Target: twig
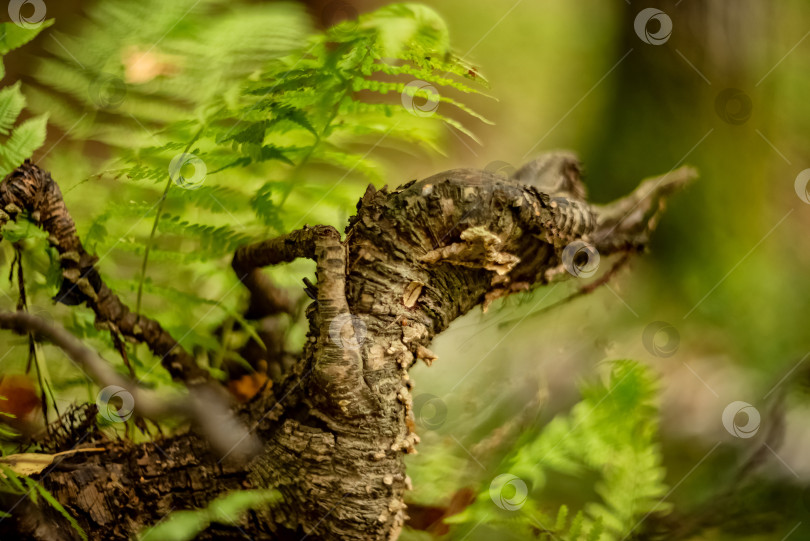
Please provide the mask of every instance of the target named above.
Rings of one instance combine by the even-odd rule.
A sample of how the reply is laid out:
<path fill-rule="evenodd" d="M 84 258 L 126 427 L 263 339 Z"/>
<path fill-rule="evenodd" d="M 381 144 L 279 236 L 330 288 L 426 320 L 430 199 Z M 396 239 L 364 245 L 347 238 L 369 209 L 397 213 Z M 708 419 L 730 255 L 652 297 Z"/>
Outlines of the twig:
<path fill-rule="evenodd" d="M 542 315 L 554 309 L 569 303 L 578 298 L 594 292 L 595 290 L 609 282 L 618 272 L 623 267 L 629 262 L 630 252 L 624 252 L 618 260 L 613 265 L 610 269 L 597 279 L 589 283 L 582 286 L 570 295 L 550 305 L 530 313 L 526 316 L 512 319 L 499 323 L 498 327 L 502 328 L 510 325 L 529 317 L 534 317 Z"/>
<path fill-rule="evenodd" d="M 23 333 L 31 333 L 48 340 L 61 349 L 97 383 L 101 386 L 117 386 L 130 394 L 133 400 L 134 412 L 141 416 L 153 419 L 177 415 L 188 418 L 196 422 L 215 451 L 221 454 L 228 453 L 243 458 L 253 455 L 259 447 L 258 441 L 232 414 L 219 390 L 208 386 L 199 386 L 189 389 L 189 395 L 166 398 L 139 386 L 119 375 L 107 362 L 64 329 L 36 316 L 22 312 L 0 312 L 0 327 Z"/>
<path fill-rule="evenodd" d="M 156 321 L 134 313 L 108 288 L 95 268 L 96 257 L 86 252 L 76 232 L 75 224 L 64 203 L 60 189 L 48 173 L 30 162 L 26 162 L 3 180 L 0 189 L 0 224 L 16 219 L 23 211 L 27 211 L 31 220 L 49 234 L 49 241 L 59 252 L 63 281 L 56 301 L 71 305 L 85 303 L 96 313 L 96 325 L 140 342 L 146 343 L 174 378 L 192 386 L 210 381 L 210 374 L 196 365 L 194 358 Z"/>

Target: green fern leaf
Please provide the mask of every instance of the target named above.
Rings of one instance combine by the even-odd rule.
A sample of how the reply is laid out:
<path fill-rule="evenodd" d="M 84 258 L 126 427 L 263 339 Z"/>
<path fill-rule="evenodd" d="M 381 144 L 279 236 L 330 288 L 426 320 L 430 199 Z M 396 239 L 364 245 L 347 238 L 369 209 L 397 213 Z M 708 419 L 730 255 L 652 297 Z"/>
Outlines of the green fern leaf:
<path fill-rule="evenodd" d="M 14 85 L 3 88 L 0 92 L 0 135 L 7 135 L 10 133 L 14 123 L 25 105 L 25 99 L 20 90 L 20 81 L 17 81 Z"/>
<path fill-rule="evenodd" d="M 26 158 L 30 158 L 34 151 L 41 147 L 45 140 L 48 115 L 46 114 L 28 120 L 19 125 L 12 133 L 0 149 L 0 176 L 4 176 L 20 165 Z"/>
<path fill-rule="evenodd" d="M 567 533 L 564 538 L 569 541 L 579 541 L 584 524 L 585 517 L 583 512 L 579 511 L 575 516 Z"/>
<path fill-rule="evenodd" d="M 5 55 L 10 51 L 19 48 L 35 38 L 41 31 L 51 26 L 56 20 L 50 19 L 41 22 L 38 26 L 31 28 L 25 28 L 16 24 L 9 22 L 0 23 L 0 55 Z"/>
<path fill-rule="evenodd" d="M 264 184 L 255 194 L 250 203 L 256 215 L 263 224 L 273 227 L 278 231 L 283 230 L 283 226 L 280 216 L 279 209 L 272 199 L 273 194 L 277 192 L 279 188 L 286 187 L 286 183 L 276 182 L 271 181 Z"/>
<path fill-rule="evenodd" d="M 586 538 L 586 541 L 599 541 L 605 529 L 602 522 L 602 517 L 599 517 L 594 523 Z"/>
<path fill-rule="evenodd" d="M 38 493 L 45 501 L 63 517 L 66 519 L 71 526 L 78 534 L 82 540 L 87 541 L 88 537 L 77 521 L 48 490 L 35 480 L 28 477 L 23 478 L 30 488 L 31 490 L 30 494 Z"/>

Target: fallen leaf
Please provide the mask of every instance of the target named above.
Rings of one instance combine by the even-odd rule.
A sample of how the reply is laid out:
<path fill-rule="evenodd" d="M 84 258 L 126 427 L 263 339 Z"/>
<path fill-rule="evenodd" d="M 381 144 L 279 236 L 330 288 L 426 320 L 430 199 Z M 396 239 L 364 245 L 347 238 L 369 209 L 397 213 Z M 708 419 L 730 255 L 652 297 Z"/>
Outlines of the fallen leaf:
<path fill-rule="evenodd" d="M 86 452 L 100 452 L 106 450 L 103 448 L 88 448 L 86 449 L 76 449 L 53 454 L 33 453 L 28 453 L 14 454 L 0 457 L 0 464 L 4 464 L 14 473 L 21 476 L 29 476 L 39 474 L 53 462 L 56 457 Z M 0 471 L 0 477 L 5 478 L 7 477 Z"/>
<path fill-rule="evenodd" d="M 9 374 L 4 376 L 0 376 L 0 422 L 5 422 L 8 424 L 13 424 L 13 419 L 22 419 L 38 409 L 41 403 L 37 393 L 35 385 L 29 377 L 23 374 Z"/>
<path fill-rule="evenodd" d="M 257 371 L 253 373 L 245 375 L 237 379 L 229 381 L 227 385 L 229 391 L 241 402 L 247 402 L 253 398 L 259 392 L 266 388 L 268 389 L 272 387 L 272 382 L 268 377 L 266 373 Z"/>

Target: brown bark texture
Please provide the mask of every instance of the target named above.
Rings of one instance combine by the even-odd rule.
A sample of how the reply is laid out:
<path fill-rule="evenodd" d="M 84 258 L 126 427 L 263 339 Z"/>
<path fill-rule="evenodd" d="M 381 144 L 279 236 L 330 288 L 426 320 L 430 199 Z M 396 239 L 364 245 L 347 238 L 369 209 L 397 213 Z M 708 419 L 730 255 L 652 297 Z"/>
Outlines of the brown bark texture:
<path fill-rule="evenodd" d="M 276 488 L 284 497 L 269 508 L 248 512 L 238 524 L 211 524 L 201 539 L 353 539 L 396 540 L 409 514 L 403 499 L 410 485 L 403 457 L 419 443 L 412 417 L 410 368 L 417 360 L 434 361 L 428 345 L 455 319 L 478 306 L 576 274 L 598 254 L 601 259 L 645 249 L 667 198 L 695 175 L 688 167 L 645 181 L 629 195 L 604 207 L 587 203 L 575 156 L 555 153 L 527 165 L 510 178 L 483 170 L 454 169 L 392 189 L 368 187 L 342 235 L 332 226 L 304 227 L 281 237 L 245 246 L 236 251 L 232 266 L 250 293 L 252 311 L 289 311 L 290 301 L 276 291 L 260 268 L 306 258 L 316 261 L 315 301 L 307 308 L 308 340 L 302 352 L 285 352 L 285 371 L 274 376 L 271 389 L 233 411 L 261 442 L 260 451 L 250 459 L 215 450 L 193 423 L 188 430 L 143 444 L 107 439 L 88 422 L 60 428 L 64 435 L 50 445 L 54 452 L 77 447 L 105 447 L 107 452 L 67 455 L 37 477 L 94 539 L 126 539 L 175 510 L 203 507 L 223 492 L 244 488 Z M 48 232 L 62 259 L 64 284 L 58 297 L 73 303 L 85 303 L 95 311 L 99 325 L 126 338 L 146 343 L 174 377 L 191 386 L 211 383 L 206 373 L 155 320 L 133 314 L 105 284 L 93 266 L 95 259 L 83 249 L 58 187 L 47 172 L 27 162 L 0 184 L 0 221 L 18 218 L 22 212 Z M 59 514 L 26 500 L 13 500 L 13 518 L 0 522 L 0 537 L 28 539 L 74 539 L 76 534 Z M 82 413 L 84 421 L 94 413 L 90 407 Z"/>

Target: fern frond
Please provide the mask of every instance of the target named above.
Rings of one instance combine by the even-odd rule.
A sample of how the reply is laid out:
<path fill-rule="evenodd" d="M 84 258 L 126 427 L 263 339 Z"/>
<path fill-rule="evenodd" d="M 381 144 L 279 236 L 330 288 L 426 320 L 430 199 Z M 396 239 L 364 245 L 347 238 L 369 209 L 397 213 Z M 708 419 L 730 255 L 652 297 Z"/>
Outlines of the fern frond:
<path fill-rule="evenodd" d="M 37 481 L 31 477 L 19 475 L 6 465 L 0 464 L 0 493 L 4 492 L 22 496 L 31 500 L 34 504 L 38 505 L 38 498 L 40 497 L 57 512 L 66 519 L 82 540 L 87 541 L 88 537 L 77 521 L 49 491 Z M 12 516 L 7 514 L 4 516 Z"/>
<path fill-rule="evenodd" d="M 504 469 L 531 483 L 536 493 L 545 488 L 547 472 L 554 472 L 575 478 L 583 477 L 588 471 L 596 473 L 601 477 L 595 488 L 602 501 L 586 502 L 566 528 L 567 505 L 559 508 L 553 534 L 568 541 L 617 541 L 626 537 L 641 519 L 654 512 L 666 513 L 670 508 L 660 502 L 667 492 L 657 434 L 656 382 L 642 365 L 629 361 L 616 361 L 607 381 L 582 385 L 582 400 L 573 407 L 570 414 L 557 416 L 534 438 L 518 448 L 503 464 Z M 488 494 L 450 522 L 488 521 L 493 524 L 502 523 L 506 518 L 493 513 Z M 539 506 L 540 499 L 526 504 Z M 533 512 L 543 512 L 534 507 Z"/>
<path fill-rule="evenodd" d="M 46 114 L 27 120 L 14 129 L 10 136 L 0 147 L 0 176 L 5 176 L 21 164 L 27 158 L 31 157 L 34 151 L 43 145 L 45 141 L 48 116 Z"/>
<path fill-rule="evenodd" d="M 185 240 L 194 240 L 194 251 L 202 257 L 214 258 L 232 254 L 236 248 L 253 240 L 251 236 L 240 232 L 227 225 L 216 226 L 207 224 L 190 222 L 176 215 L 164 214 L 159 224 L 159 228 L 162 233 L 174 234 Z"/>
<path fill-rule="evenodd" d="M 110 0 L 98 5 L 71 33 L 60 33 L 43 45 L 47 51 L 32 70 L 36 85 L 27 92 L 33 109 L 52 112 L 51 121 L 68 133 L 66 138 L 103 143 L 113 158 L 104 177 L 91 177 L 94 200 L 103 201 L 83 240 L 88 247 L 124 269 L 125 291 L 141 281 L 154 302 L 179 297 L 157 288 L 150 279 L 169 269 L 192 278 L 177 289 L 188 296 L 181 303 L 196 306 L 207 303 L 200 290 L 218 290 L 230 256 L 237 247 L 283 227 L 287 218 L 306 220 L 316 203 L 319 213 L 341 217 L 354 202 L 358 182 L 383 182 L 390 150 L 421 156 L 425 149 L 440 153 L 449 127 L 473 137 L 472 131 L 447 113 L 476 123 L 484 119 L 458 97 L 478 93 L 483 79 L 471 75 L 466 65 L 451 54 L 448 28 L 435 10 L 415 4 L 390 5 L 323 32 L 315 32 L 301 4 L 263 3 L 235 7 L 225 0 L 179 0 L 175 2 Z M 431 116 L 418 115 L 402 105 L 402 92 L 416 78 L 436 87 L 442 109 Z M 192 154 L 204 163 L 205 175 L 190 189 L 183 189 L 169 174 L 170 163 L 181 154 Z M 192 328 L 184 328 L 184 318 L 168 316 L 164 326 L 197 345 L 213 347 Z M 134 194 L 135 203 L 121 201 L 121 193 Z M 133 306 L 140 311 L 140 291 Z M 202 275 L 219 269 L 219 276 Z"/>
<path fill-rule="evenodd" d="M 0 135 L 8 135 L 11 131 L 11 129 L 25 105 L 25 99 L 20 90 L 20 81 L 17 81 L 14 85 L 3 88 L 0 92 Z"/>
<path fill-rule="evenodd" d="M 379 72 L 389 75 L 409 75 L 433 84 L 454 89 L 464 93 L 478 94 L 491 99 L 495 99 L 494 97 L 484 92 L 479 88 L 457 81 L 437 72 L 430 72 L 410 64 L 405 64 L 395 65 L 382 60 L 372 63 L 363 69 L 363 75 L 370 76 L 375 73 Z"/>
<path fill-rule="evenodd" d="M 264 184 L 258 189 L 253 197 L 250 201 L 250 205 L 259 220 L 264 224 L 272 227 L 278 232 L 284 230 L 278 205 L 272 199 L 273 195 L 287 187 L 287 183 L 270 181 Z"/>
<path fill-rule="evenodd" d="M 193 510 L 174 511 L 169 515 L 167 520 L 161 520 L 151 527 L 146 528 L 138 535 L 138 539 L 174 539 L 189 540 L 194 539 L 209 526 L 210 522 L 217 522 L 230 526 L 238 523 L 244 513 L 251 509 L 258 509 L 281 499 L 280 493 L 274 490 L 238 490 L 226 493 L 209 503 L 207 507 Z"/>
<path fill-rule="evenodd" d="M 4 55 L 13 50 L 21 47 L 35 38 L 39 33 L 52 25 L 56 21 L 53 19 L 49 19 L 43 21 L 35 27 L 25 27 L 9 22 L 0 23 L 0 55 Z"/>
<path fill-rule="evenodd" d="M 81 527 L 78 522 L 49 491 L 37 481 L 26 476 L 24 479 L 29 488 L 31 494 L 37 493 L 55 510 L 64 518 L 66 519 L 71 526 L 78 534 L 83 541 L 87 541 L 88 537 L 86 533 Z"/>

